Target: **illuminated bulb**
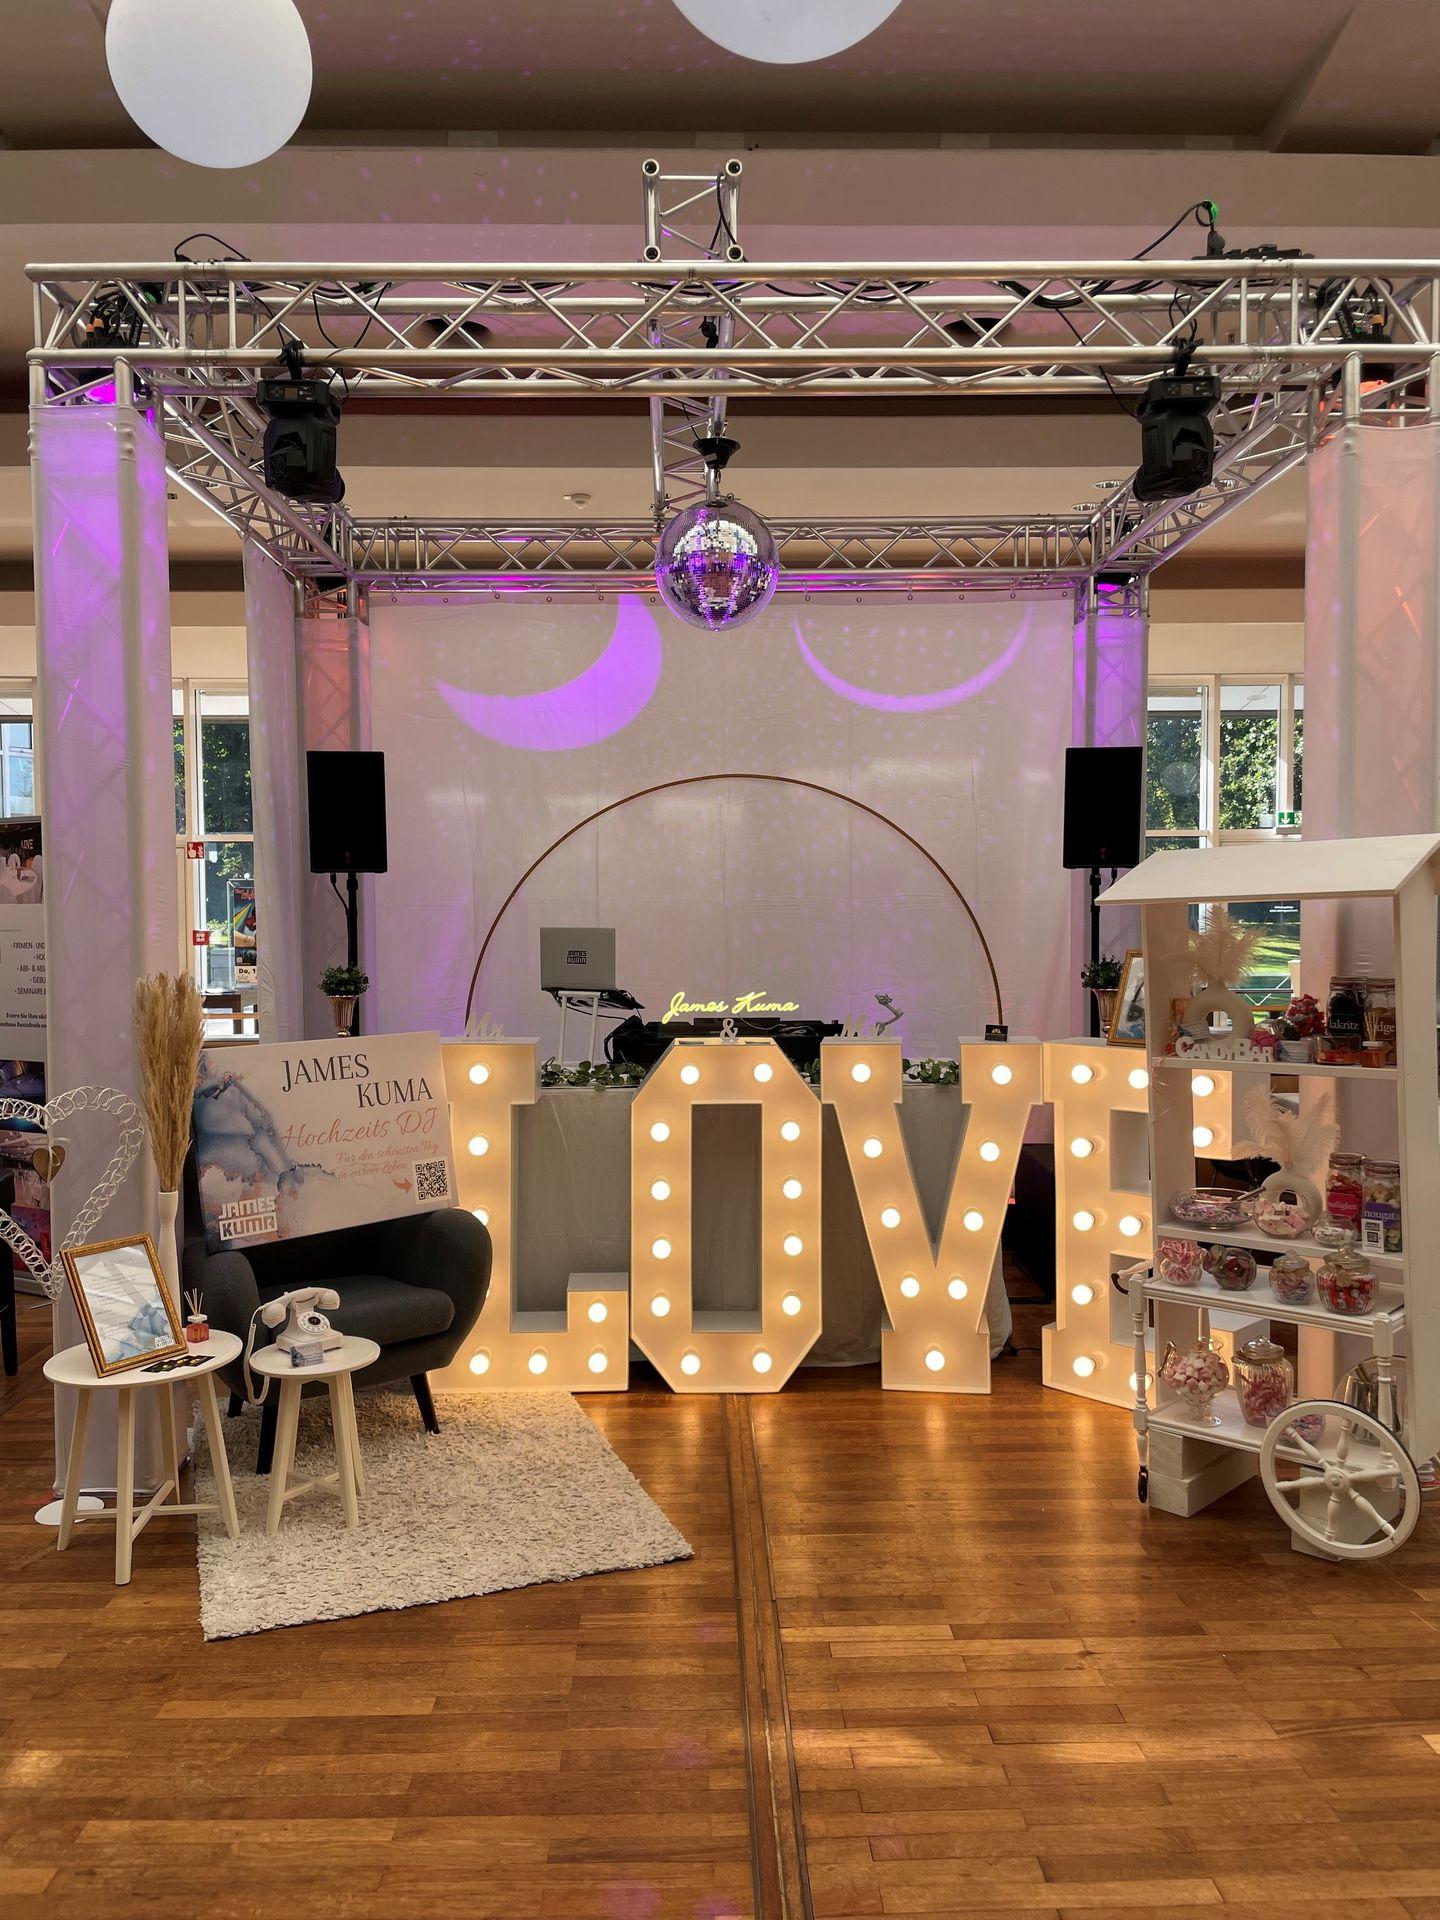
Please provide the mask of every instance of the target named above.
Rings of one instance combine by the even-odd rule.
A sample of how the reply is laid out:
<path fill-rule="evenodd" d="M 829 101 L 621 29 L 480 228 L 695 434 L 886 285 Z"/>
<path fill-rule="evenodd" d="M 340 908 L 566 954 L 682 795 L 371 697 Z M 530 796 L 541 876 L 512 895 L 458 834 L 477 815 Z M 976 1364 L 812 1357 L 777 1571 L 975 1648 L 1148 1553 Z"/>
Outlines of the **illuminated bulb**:
<path fill-rule="evenodd" d="M 1120 1233 L 1126 1237 L 1134 1237 L 1142 1231 L 1142 1222 L 1140 1218 L 1132 1214 L 1122 1215 L 1117 1224 Z"/>
<path fill-rule="evenodd" d="M 945 1364 L 945 1358 L 943 1352 L 935 1347 L 931 1347 L 926 1352 L 924 1357 L 926 1368 L 933 1372 L 941 1371 Z"/>
<path fill-rule="evenodd" d="M 985 1140 L 979 1146 L 979 1157 L 986 1162 L 993 1163 L 999 1159 L 1001 1150 L 999 1144 L 992 1140 Z"/>
<path fill-rule="evenodd" d="M 1192 1079 L 1192 1091 L 1194 1095 L 1202 1098 L 1210 1096 L 1215 1090 L 1215 1080 L 1207 1074 L 1195 1074 Z"/>
<path fill-rule="evenodd" d="M 682 1355 L 680 1362 L 681 1371 L 688 1376 L 692 1377 L 699 1372 L 701 1364 L 700 1356 L 692 1351 L 688 1351 Z"/>
<path fill-rule="evenodd" d="M 1007 1064 L 1001 1063 L 993 1067 L 991 1071 L 991 1079 L 994 1084 L 1003 1086 L 1011 1083 L 1013 1076 L 1013 1069 Z"/>
<path fill-rule="evenodd" d="M 1095 1297 L 1095 1290 L 1090 1284 L 1081 1283 L 1072 1287 L 1070 1295 L 1072 1302 L 1078 1306 L 1084 1307 L 1092 1303 Z"/>
<path fill-rule="evenodd" d="M 782 1186 L 782 1194 L 788 1199 L 794 1200 L 802 1196 L 803 1190 L 802 1183 L 797 1179 L 792 1178 L 786 1180 Z"/>
<path fill-rule="evenodd" d="M 773 1360 L 769 1352 L 763 1349 L 756 1352 L 752 1359 L 752 1366 L 755 1372 L 762 1375 L 767 1374 L 772 1370 Z"/>
<path fill-rule="evenodd" d="M 484 1085 L 490 1077 L 490 1070 L 488 1066 L 482 1063 L 477 1063 L 470 1068 L 468 1076 L 471 1083 L 475 1085 Z"/>
<path fill-rule="evenodd" d="M 1133 1370 L 1129 1376 L 1129 1385 L 1132 1392 L 1138 1391 L 1138 1376 Z M 1153 1386 L 1153 1375 L 1147 1370 L 1145 1377 L 1145 1389 L 1147 1393 Z"/>
<path fill-rule="evenodd" d="M 957 1276 L 952 1278 L 947 1284 L 947 1293 L 952 1300 L 960 1301 L 968 1297 L 968 1284 L 964 1279 Z"/>
<path fill-rule="evenodd" d="M 662 1143 L 670 1137 L 670 1129 L 668 1124 L 662 1121 L 657 1121 L 650 1127 L 650 1136 L 653 1142 Z"/>
<path fill-rule="evenodd" d="M 1093 1229 L 1095 1225 L 1095 1215 L 1087 1209 L 1079 1209 L 1072 1216 L 1072 1225 L 1077 1231 L 1087 1232 Z"/>
<path fill-rule="evenodd" d="M 670 1183 L 662 1179 L 653 1182 L 650 1190 L 652 1198 L 657 1201 L 665 1201 L 670 1197 L 671 1191 Z"/>
<path fill-rule="evenodd" d="M 783 1312 L 788 1316 L 795 1316 L 801 1311 L 803 1303 L 801 1297 L 793 1291 L 783 1296 L 781 1304 Z"/>
<path fill-rule="evenodd" d="M 1214 1139 L 1214 1131 L 1210 1127 L 1201 1125 L 1194 1128 L 1192 1136 L 1194 1146 L 1198 1149 L 1204 1150 L 1212 1144 Z"/>
<path fill-rule="evenodd" d="M 851 1079 L 857 1083 L 864 1083 L 869 1081 L 871 1077 L 871 1067 L 863 1061 L 854 1064 L 851 1069 Z"/>
<path fill-rule="evenodd" d="M 760 1083 L 768 1083 L 773 1077 L 773 1066 L 767 1062 L 761 1062 L 756 1064 L 753 1070 L 753 1078 Z"/>
<path fill-rule="evenodd" d="M 484 1375 L 490 1368 L 491 1360 L 488 1352 L 482 1350 L 474 1353 L 471 1357 L 469 1363 L 469 1370 L 476 1376 Z"/>
<path fill-rule="evenodd" d="M 907 1298 L 913 1298 L 919 1295 L 920 1289 L 920 1282 L 914 1275 L 905 1275 L 900 1282 L 900 1293 Z"/>
<path fill-rule="evenodd" d="M 653 1316 L 661 1318 L 666 1317 L 670 1310 L 670 1302 L 668 1296 L 663 1293 L 657 1293 L 651 1298 L 650 1307 Z"/>
<path fill-rule="evenodd" d="M 652 1242 L 650 1251 L 653 1257 L 658 1260 L 664 1260 L 669 1258 L 672 1251 L 671 1243 L 667 1238 L 658 1237 Z"/>
<path fill-rule="evenodd" d="M 880 1216 L 881 1224 L 888 1229 L 895 1229 L 900 1223 L 901 1215 L 897 1208 L 892 1206 L 882 1209 Z"/>
<path fill-rule="evenodd" d="M 962 1222 L 966 1229 L 973 1232 L 979 1231 L 984 1226 L 984 1217 L 978 1210 L 970 1209 L 965 1212 L 962 1218 Z"/>
<path fill-rule="evenodd" d="M 1077 1064 L 1071 1068 L 1071 1080 L 1080 1085 L 1088 1084 L 1094 1077 L 1095 1070 L 1092 1066 L 1085 1064 Z"/>
<path fill-rule="evenodd" d="M 1070 1142 L 1071 1155 L 1079 1159 L 1089 1158 L 1094 1150 L 1094 1141 L 1088 1137 L 1078 1136 Z"/>
<path fill-rule="evenodd" d="M 469 1139 L 468 1150 L 472 1156 L 481 1157 L 488 1152 L 490 1143 L 487 1137 L 478 1134 Z"/>
<path fill-rule="evenodd" d="M 489 1209 L 482 1207 L 478 1207 L 472 1210 L 474 1217 L 483 1225 L 488 1226 L 490 1219 Z"/>
<path fill-rule="evenodd" d="M 1083 1379 L 1091 1377 L 1096 1369 L 1096 1363 L 1094 1357 L 1090 1355 L 1080 1355 L 1072 1363 L 1072 1372 L 1078 1377 Z"/>
<path fill-rule="evenodd" d="M 608 1363 L 605 1351 L 597 1348 L 591 1352 L 588 1358 L 589 1370 L 594 1374 L 600 1374 L 606 1370 Z"/>
<path fill-rule="evenodd" d="M 548 1367 L 548 1357 L 543 1350 L 535 1350 L 530 1356 L 527 1363 L 529 1371 L 536 1376 L 544 1374 Z"/>
<path fill-rule="evenodd" d="M 602 1324 L 608 1319 L 608 1308 L 605 1302 L 597 1299 L 591 1302 L 587 1311 L 589 1320 L 594 1324 Z"/>
<path fill-rule="evenodd" d="M 680 1069 L 680 1077 L 683 1082 L 692 1086 L 700 1079 L 700 1070 L 694 1063 L 688 1063 Z"/>
<path fill-rule="evenodd" d="M 798 1123 L 792 1120 L 784 1123 L 780 1129 L 781 1137 L 788 1142 L 792 1142 L 798 1139 L 800 1135 L 800 1128 Z"/>
<path fill-rule="evenodd" d="M 1129 1085 L 1135 1090 L 1142 1090 L 1148 1087 L 1150 1078 L 1148 1070 L 1141 1068 L 1136 1068 L 1131 1070 L 1128 1076 Z"/>
<path fill-rule="evenodd" d="M 789 1256 L 794 1257 L 799 1255 L 803 1250 L 803 1242 L 799 1235 L 791 1234 L 786 1236 L 782 1244 L 784 1252 Z"/>
<path fill-rule="evenodd" d="M 883 1144 L 878 1138 L 870 1137 L 863 1142 L 862 1150 L 865 1156 L 872 1159 L 879 1157 L 883 1151 Z"/>

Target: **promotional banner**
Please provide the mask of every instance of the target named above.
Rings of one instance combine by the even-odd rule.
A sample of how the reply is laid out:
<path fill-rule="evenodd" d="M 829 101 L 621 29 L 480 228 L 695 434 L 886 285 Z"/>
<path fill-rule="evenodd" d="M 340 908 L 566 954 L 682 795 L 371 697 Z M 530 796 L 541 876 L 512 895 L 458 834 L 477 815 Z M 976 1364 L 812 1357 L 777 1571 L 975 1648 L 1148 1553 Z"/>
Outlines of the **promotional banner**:
<path fill-rule="evenodd" d="M 46 958 L 44 936 L 42 833 L 38 817 L 0 819 L 0 1095 L 42 1103 L 46 1100 Z M 13 1213 L 49 1259 L 50 1255 L 49 1184 L 31 1159 L 40 1140 L 39 1130 L 11 1121 L 0 1132 L 0 1174 L 13 1173 L 17 1177 Z"/>
<path fill-rule="evenodd" d="M 194 1104 L 194 1130 L 205 1235 L 211 1250 L 296 1238 L 455 1204 L 448 1107 L 438 1033 L 205 1049 Z"/>

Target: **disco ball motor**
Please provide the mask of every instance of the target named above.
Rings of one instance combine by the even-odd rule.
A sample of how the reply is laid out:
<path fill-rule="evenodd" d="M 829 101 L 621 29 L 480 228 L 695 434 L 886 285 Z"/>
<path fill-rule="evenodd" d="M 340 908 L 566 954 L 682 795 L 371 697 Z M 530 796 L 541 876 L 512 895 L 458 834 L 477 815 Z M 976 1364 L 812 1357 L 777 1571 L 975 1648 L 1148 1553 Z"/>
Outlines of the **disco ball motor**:
<path fill-rule="evenodd" d="M 780 571 L 775 541 L 762 518 L 731 498 L 695 504 L 675 515 L 664 530 L 656 560 L 656 585 L 665 604 L 686 624 L 711 631 L 729 630 L 750 620 L 766 606 L 775 593 Z"/>

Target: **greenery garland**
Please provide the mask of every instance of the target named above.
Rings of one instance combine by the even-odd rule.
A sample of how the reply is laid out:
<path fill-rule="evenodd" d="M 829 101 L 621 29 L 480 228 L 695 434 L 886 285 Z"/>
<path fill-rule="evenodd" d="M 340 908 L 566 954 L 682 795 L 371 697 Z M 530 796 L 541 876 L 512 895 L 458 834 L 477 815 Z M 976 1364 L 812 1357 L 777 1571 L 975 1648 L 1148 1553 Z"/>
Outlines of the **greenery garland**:
<path fill-rule="evenodd" d="M 646 1070 L 632 1064 L 613 1065 L 583 1061 L 572 1067 L 566 1066 L 551 1057 L 540 1068 L 540 1087 L 601 1090 L 637 1090 L 646 1077 Z M 955 1085 L 959 1083 L 959 1065 L 956 1059 L 928 1059 L 917 1061 L 906 1059 L 902 1062 L 903 1078 L 910 1084 Z M 818 1087 L 820 1080 L 820 1063 L 816 1059 L 796 1069 L 807 1084 Z"/>

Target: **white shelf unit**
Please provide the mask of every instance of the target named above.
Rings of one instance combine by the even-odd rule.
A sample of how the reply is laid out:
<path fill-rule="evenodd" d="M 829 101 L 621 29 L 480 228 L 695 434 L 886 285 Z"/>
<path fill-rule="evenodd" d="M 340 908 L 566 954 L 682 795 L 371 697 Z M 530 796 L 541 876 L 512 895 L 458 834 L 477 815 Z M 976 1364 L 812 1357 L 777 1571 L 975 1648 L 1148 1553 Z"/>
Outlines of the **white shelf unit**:
<path fill-rule="evenodd" d="M 1150 1148 L 1157 1237 L 1234 1245 L 1273 1256 L 1289 1248 L 1316 1260 L 1324 1253 L 1312 1240 L 1276 1241 L 1254 1229 L 1224 1231 L 1186 1225 L 1167 1217 L 1170 1195 L 1195 1183 L 1191 1075 L 1204 1072 L 1252 1070 L 1307 1080 L 1372 1081 L 1395 1101 L 1404 1253 L 1371 1258 L 1381 1284 L 1374 1309 L 1364 1316 L 1331 1315 L 1316 1298 L 1299 1306 L 1277 1301 L 1261 1274 L 1249 1291 L 1175 1287 L 1137 1268 L 1130 1285 L 1137 1354 L 1134 1420 L 1143 1465 L 1148 1461 L 1150 1504 L 1188 1515 L 1251 1475 L 1264 1430 L 1245 1426 L 1232 1390 L 1216 1398 L 1220 1426 L 1201 1426 L 1171 1401 L 1151 1405 L 1145 1354 L 1152 1314 L 1155 1369 L 1169 1342 L 1185 1347 L 1208 1328 L 1212 1311 L 1296 1325 L 1301 1347 L 1343 1369 L 1344 1342 L 1369 1348 L 1385 1381 L 1395 1355 L 1403 1355 L 1408 1372 L 1403 1440 L 1417 1466 L 1440 1449 L 1440 1126 L 1437 1120 L 1435 1003 L 1440 835 L 1419 835 L 1342 841 L 1265 842 L 1155 853 L 1101 896 L 1103 902 L 1140 908 L 1146 1006 L 1152 1010 Z M 1389 901 L 1397 1011 L 1397 1067 L 1390 1069 L 1334 1067 L 1319 1063 L 1210 1062 L 1165 1055 L 1171 1002 L 1192 992 L 1187 939 L 1191 907 L 1294 900 Z M 1345 1137 L 1344 1150 L 1366 1152 L 1366 1139 Z"/>

